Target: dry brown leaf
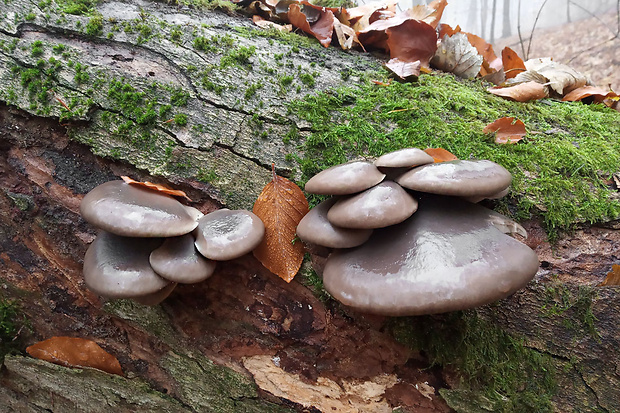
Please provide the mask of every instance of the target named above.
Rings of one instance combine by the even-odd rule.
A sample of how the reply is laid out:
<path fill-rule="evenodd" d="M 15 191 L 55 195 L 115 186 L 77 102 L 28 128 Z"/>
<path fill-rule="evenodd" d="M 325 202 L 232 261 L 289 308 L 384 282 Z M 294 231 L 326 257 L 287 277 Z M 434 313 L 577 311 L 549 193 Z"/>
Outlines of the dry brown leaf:
<path fill-rule="evenodd" d="M 594 102 L 599 103 L 603 102 L 605 99 L 610 98 L 619 97 L 616 93 L 608 88 L 605 88 L 593 86 L 584 86 L 579 88 L 575 89 L 563 97 L 562 101 L 579 101 L 587 98 L 592 97 Z"/>
<path fill-rule="evenodd" d="M 502 67 L 502 60 L 495 55 L 492 45 L 490 44 L 480 37 L 471 33 L 463 32 L 467 35 L 469 42 L 476 48 L 478 52 L 483 58 L 483 62 L 482 67 L 480 72 L 481 76 L 485 76 L 496 71 L 500 70 Z"/>
<path fill-rule="evenodd" d="M 445 23 L 441 23 L 439 27 L 439 36 L 438 34 L 439 39 L 443 39 L 445 35 L 451 36 L 457 33 L 461 32 L 461 29 L 459 25 L 458 25 L 453 29 L 450 25 Z"/>
<path fill-rule="evenodd" d="M 263 222 L 265 226 L 265 235 L 262 242 L 253 252 L 254 256 L 270 271 L 288 282 L 292 280 L 298 271 L 302 263 L 304 254 L 304 247 L 302 242 L 295 242 L 297 225 L 309 209 L 307 200 L 301 189 L 294 183 L 285 178 L 277 176 L 274 169 L 272 181 L 265 186 L 254 205 L 253 211 Z"/>
<path fill-rule="evenodd" d="M 442 16 L 444 10 L 447 5 L 447 0 L 436 0 L 427 5 L 417 5 L 412 8 L 405 11 L 405 14 L 414 19 L 422 21 L 428 24 L 436 29 Z"/>
<path fill-rule="evenodd" d="M 129 177 L 125 176 L 121 176 L 124 182 L 128 184 L 140 186 L 168 195 L 179 197 L 183 197 L 190 201 L 192 200 L 186 195 L 186 193 L 180 190 L 175 190 L 161 184 L 156 184 L 146 181 L 144 182 L 136 181 Z"/>
<path fill-rule="evenodd" d="M 395 7 L 399 0 L 385 0 L 387 1 L 380 0 L 366 3 L 360 6 L 355 7 L 347 9 L 347 11 L 350 21 L 353 25 L 357 19 L 361 19 L 365 16 L 369 16 L 373 14 L 376 10 L 387 10 L 395 13 Z"/>
<path fill-rule="evenodd" d="M 586 85 L 587 81 L 586 77 L 569 66 L 559 63 L 553 61 L 549 58 L 537 58 L 528 60 L 524 64 L 527 70 L 509 80 L 513 83 L 520 83 L 530 81 L 535 81 L 542 84 L 548 84 L 551 89 L 558 95 L 563 96 L 573 90 Z"/>
<path fill-rule="evenodd" d="M 489 92 L 496 95 L 520 102 L 527 102 L 531 100 L 541 99 L 548 96 L 547 88 L 542 84 L 532 81 L 522 83 L 514 86 L 502 88 L 491 88 L 486 90 Z"/>
<path fill-rule="evenodd" d="M 451 36 L 445 35 L 442 40 L 431 62 L 434 67 L 444 71 L 453 73 L 457 76 L 464 78 L 473 78 L 479 73 L 483 60 L 482 56 L 479 55 L 477 51 L 469 42 L 465 33 L 458 32 Z"/>
<path fill-rule="evenodd" d="M 391 59 L 385 64 L 386 68 L 402 79 L 405 80 L 413 79 L 418 77 L 420 73 L 421 64 L 419 60 L 413 62 L 409 62 L 403 61 L 397 58 Z"/>
<path fill-rule="evenodd" d="M 365 51 L 364 47 L 360 42 L 354 30 L 350 27 L 346 25 L 341 23 L 338 19 L 334 19 L 334 31 L 340 45 L 343 50 L 347 50 L 352 48 L 354 43 L 357 44 Z"/>
<path fill-rule="evenodd" d="M 419 61 L 421 66 L 428 67 L 430 60 L 434 55 L 437 48 L 437 35 L 435 30 L 432 26 L 425 22 L 413 19 L 409 19 L 396 26 L 390 27 L 386 29 L 387 39 L 387 45 L 389 49 L 391 59 L 397 59 L 402 62 L 414 62 Z"/>
<path fill-rule="evenodd" d="M 456 156 L 450 152 L 442 148 L 428 148 L 423 151 L 433 157 L 435 163 L 450 161 L 459 159 Z"/>
<path fill-rule="evenodd" d="M 615 286 L 620 285 L 620 265 L 618 265 L 614 264 L 613 266 L 612 264 L 612 269 L 607 275 L 605 279 L 600 285 L 601 286 Z"/>
<path fill-rule="evenodd" d="M 298 4 L 290 4 L 288 10 L 288 20 L 294 26 L 311 35 L 318 39 L 321 45 L 327 47 L 330 45 L 334 28 L 334 14 L 329 10 L 320 11 L 320 16 L 316 22 L 311 25 Z"/>
<path fill-rule="evenodd" d="M 265 19 L 258 15 L 254 15 L 252 18 L 253 22 L 259 27 L 265 29 L 274 28 L 281 31 L 286 32 L 292 32 L 292 25 L 290 24 L 282 25 Z"/>
<path fill-rule="evenodd" d="M 518 55 L 515 51 L 508 47 L 505 47 L 502 51 L 502 61 L 505 75 L 507 79 L 513 78 L 522 72 L 526 70 L 525 65 L 523 61 Z"/>
<path fill-rule="evenodd" d="M 495 133 L 495 143 L 502 144 L 508 144 L 506 143 L 514 144 L 523 139 L 526 134 L 525 124 L 520 120 L 510 117 L 503 117 L 485 126 L 482 133 Z"/>
<path fill-rule="evenodd" d="M 104 350 L 96 343 L 87 339 L 71 337 L 52 337 L 52 338 L 36 343 L 26 348 L 27 353 L 33 357 L 57 364 L 69 367 L 89 367 L 101 370 L 111 374 L 123 375 L 120 364 L 116 358 Z"/>

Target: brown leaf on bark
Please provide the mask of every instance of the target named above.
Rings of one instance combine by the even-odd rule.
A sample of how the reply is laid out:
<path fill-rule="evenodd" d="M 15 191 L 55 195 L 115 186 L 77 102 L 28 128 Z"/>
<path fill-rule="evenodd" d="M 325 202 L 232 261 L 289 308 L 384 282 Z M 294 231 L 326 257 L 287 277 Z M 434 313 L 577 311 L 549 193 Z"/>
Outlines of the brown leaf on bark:
<path fill-rule="evenodd" d="M 612 269 L 607 275 L 605 279 L 600 285 L 601 286 L 615 286 L 620 285 L 620 265 L 618 265 L 614 264 L 613 266 L 612 264 Z"/>
<path fill-rule="evenodd" d="M 286 32 L 292 32 L 292 25 L 290 24 L 282 25 L 265 19 L 258 15 L 254 15 L 252 18 L 253 22 L 259 27 L 265 29 L 274 28 L 281 31 Z"/>
<path fill-rule="evenodd" d="M 96 343 L 87 339 L 71 337 L 52 337 L 52 338 L 36 343 L 26 348 L 27 353 L 33 357 L 57 364 L 69 367 L 89 367 L 101 370 L 111 374 L 123 375 L 120 364 L 115 357 L 104 350 Z"/>
<path fill-rule="evenodd" d="M 453 73 L 457 76 L 464 78 L 473 78 L 479 74 L 483 59 L 469 42 L 465 33 L 455 33 L 451 36 L 445 35 L 442 40 L 431 62 L 434 67 L 444 71 Z"/>
<path fill-rule="evenodd" d="M 418 77 L 420 73 L 421 64 L 419 60 L 413 62 L 409 62 L 403 61 L 397 58 L 393 58 L 388 61 L 384 66 L 399 77 L 404 80 L 410 80 L 414 79 Z"/>
<path fill-rule="evenodd" d="M 531 100 L 541 99 L 547 97 L 548 95 L 547 89 L 545 85 L 532 81 L 522 83 L 514 86 L 502 88 L 491 88 L 486 90 L 489 92 L 496 95 L 520 102 L 527 102 Z"/>
<path fill-rule="evenodd" d="M 302 263 L 304 254 L 304 247 L 302 242 L 295 242 L 297 225 L 309 209 L 307 200 L 301 189 L 294 183 L 285 178 L 277 176 L 274 169 L 272 181 L 265 186 L 254 205 L 253 211 L 263 222 L 265 226 L 265 235 L 262 242 L 253 252 L 254 256 L 270 271 L 288 282 L 292 280 L 298 271 Z"/>
<path fill-rule="evenodd" d="M 311 25 L 298 4 L 290 4 L 287 13 L 289 21 L 294 26 L 311 35 L 318 39 L 321 45 L 327 47 L 330 45 L 334 28 L 334 14 L 329 10 L 320 11 L 320 16 L 316 22 Z"/>
<path fill-rule="evenodd" d="M 390 27 L 386 29 L 387 39 L 387 45 L 389 49 L 391 58 L 404 62 L 414 62 L 419 61 L 421 66 L 428 67 L 430 60 L 434 55 L 437 48 L 437 35 L 435 29 L 429 24 L 419 20 L 409 19 L 396 26 Z"/>
<path fill-rule="evenodd" d="M 502 61 L 505 75 L 507 80 L 515 77 L 520 73 L 526 70 L 525 65 L 523 61 L 518 55 L 515 51 L 508 47 L 505 47 L 502 51 Z"/>
<path fill-rule="evenodd" d="M 616 93 L 608 88 L 599 87 L 593 86 L 584 86 L 579 88 L 575 89 L 563 97 L 562 101 L 580 101 L 587 98 L 592 97 L 592 102 L 600 103 L 604 101 L 605 99 L 610 98 L 619 97 Z"/>
<path fill-rule="evenodd" d="M 433 157 L 435 163 L 450 161 L 459 159 L 456 156 L 450 152 L 442 148 L 428 148 L 423 151 Z"/>
<path fill-rule="evenodd" d="M 573 90 L 586 85 L 587 79 L 584 75 L 567 65 L 555 62 L 550 58 L 538 58 L 534 59 L 530 59 L 524 63 L 527 70 L 519 74 L 507 83 L 519 83 L 531 81 L 535 81 L 542 84 L 547 84 L 553 92 L 560 96 L 566 95 Z"/>
<path fill-rule="evenodd" d="M 347 50 L 352 48 L 354 43 L 357 44 L 365 51 L 364 47 L 360 42 L 354 30 L 350 27 L 342 23 L 338 20 L 334 18 L 334 31 L 336 34 L 337 39 L 340 45 L 343 50 Z"/>
<path fill-rule="evenodd" d="M 157 184 L 146 181 L 144 182 L 136 181 L 129 177 L 125 176 L 121 176 L 124 182 L 128 184 L 140 186 L 168 195 L 179 197 L 183 197 L 190 201 L 192 200 L 187 196 L 185 192 L 180 190 L 175 190 L 161 184 Z"/>
<path fill-rule="evenodd" d="M 502 144 L 514 144 L 522 140 L 526 133 L 525 125 L 522 121 L 511 117 L 503 117 L 485 126 L 482 133 L 495 133 L 495 143 Z"/>

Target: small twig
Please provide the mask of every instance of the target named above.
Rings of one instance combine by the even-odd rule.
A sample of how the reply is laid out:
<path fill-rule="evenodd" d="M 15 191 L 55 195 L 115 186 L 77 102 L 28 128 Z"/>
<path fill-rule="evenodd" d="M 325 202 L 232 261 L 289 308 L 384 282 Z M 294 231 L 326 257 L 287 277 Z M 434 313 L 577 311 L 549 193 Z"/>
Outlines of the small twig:
<path fill-rule="evenodd" d="M 71 111 L 71 110 L 66 103 L 62 101 L 59 97 L 55 96 L 54 96 L 55 98 L 66 110 Z"/>
<path fill-rule="evenodd" d="M 163 124 L 167 124 L 173 122 L 174 120 L 174 118 L 167 120 L 162 122 Z"/>
<path fill-rule="evenodd" d="M 517 30 L 521 46 L 523 59 L 527 60 L 527 55 L 526 57 L 525 52 L 524 43 L 521 31 L 521 19 L 520 21 L 521 13 L 521 0 L 519 0 L 518 3 L 518 8 L 517 15 L 518 13 L 517 20 Z"/>
<path fill-rule="evenodd" d="M 531 45 L 533 39 L 533 35 L 538 21 L 542 11 L 548 0 L 545 0 L 538 11 L 537 15 L 535 19 L 534 24 L 531 31 L 528 45 L 527 56 L 529 56 Z"/>
<path fill-rule="evenodd" d="M 620 32 L 620 20 L 619 21 L 619 23 L 618 32 L 613 32 L 608 26 L 606 22 L 605 22 L 595 14 L 587 9 L 571 0 L 568 0 L 569 3 L 579 8 L 600 22 L 602 26 L 609 30 L 614 37 L 616 38 L 619 36 Z M 620 13 L 619 11 L 618 17 L 619 15 L 619 19 L 620 19 Z M 620 5 L 620 0 L 618 0 L 619 2 Z"/>
<path fill-rule="evenodd" d="M 402 109 L 392 110 L 386 113 L 389 114 L 394 113 L 407 111 L 416 109 L 414 108 L 404 108 L 406 109 Z"/>

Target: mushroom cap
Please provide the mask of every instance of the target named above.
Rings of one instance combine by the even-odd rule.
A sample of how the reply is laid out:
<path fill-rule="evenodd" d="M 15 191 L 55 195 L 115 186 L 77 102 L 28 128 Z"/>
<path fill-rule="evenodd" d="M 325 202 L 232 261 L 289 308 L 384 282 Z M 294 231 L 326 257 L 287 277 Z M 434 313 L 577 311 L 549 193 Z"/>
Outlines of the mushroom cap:
<path fill-rule="evenodd" d="M 372 230 L 366 229 L 351 229 L 334 226 L 327 218 L 328 211 L 336 202 L 338 198 L 331 198 L 322 202 L 310 210 L 302 219 L 299 223 L 296 230 L 297 235 L 302 241 L 331 248 L 349 248 L 361 245 L 366 242 L 372 233 Z"/>
<path fill-rule="evenodd" d="M 329 211 L 327 215 L 328 220 L 334 225 L 346 228 L 371 229 L 384 227 L 396 224 L 408 218 L 417 210 L 418 202 L 399 185 L 391 181 L 385 181 L 359 194 L 339 200 Z"/>
<path fill-rule="evenodd" d="M 161 245 L 161 239 L 151 238 L 140 238 L 119 236 L 105 231 L 100 231 L 97 237 L 90 246 L 85 254 L 83 268 L 84 281 L 89 289 L 102 296 L 110 298 L 128 298 L 147 295 L 157 292 L 167 286 L 169 282 L 155 273 L 149 263 L 149 256 L 153 250 Z"/>
<path fill-rule="evenodd" d="M 243 210 L 235 210 L 222 209 L 210 213 L 201 218 L 195 233 L 196 238 L 195 245 L 201 255 L 207 258 L 218 261 L 229 260 L 242 256 L 256 248 L 262 240 L 265 230 L 264 225 L 260 218 L 251 212 Z"/>
<path fill-rule="evenodd" d="M 369 188 L 379 183 L 385 178 L 385 174 L 381 173 L 374 164 L 364 161 L 356 161 L 334 166 L 322 171 L 310 178 L 305 186 L 305 191 L 313 194 L 332 195 L 345 195 L 359 192 Z"/>
<path fill-rule="evenodd" d="M 379 168 L 394 168 L 413 167 L 421 165 L 433 163 L 434 162 L 434 158 L 419 148 L 406 148 L 388 153 L 381 156 L 374 161 L 375 166 Z"/>
<path fill-rule="evenodd" d="M 452 161 L 422 165 L 407 172 L 396 179 L 397 183 L 406 188 L 418 191 L 442 195 L 469 197 L 485 196 L 495 194 L 505 189 L 510 185 L 512 178 L 510 173 L 503 167 L 491 161 L 485 160 L 456 160 Z"/>
<path fill-rule="evenodd" d="M 85 196 L 80 205 L 80 211 L 83 218 L 90 223 L 104 230 L 118 235 L 132 237 L 161 237 L 178 236 L 191 232 L 197 225 L 195 215 L 185 206 L 170 196 L 139 186 L 131 185 L 119 180 L 105 183 L 96 187 Z"/>
<path fill-rule="evenodd" d="M 160 290 L 150 294 L 142 296 L 136 297 L 132 297 L 132 300 L 140 304 L 145 305 L 152 306 L 157 305 L 167 298 L 172 292 L 178 284 L 174 282 L 170 282 L 167 286 Z"/>
<path fill-rule="evenodd" d="M 459 199 L 444 197 L 426 197 L 420 200 L 420 208 L 413 216 L 401 224 L 374 231 L 369 241 L 357 248 L 336 251 L 328 258 L 324 271 L 324 286 L 329 293 L 344 304 L 366 312 L 393 316 L 431 314 L 466 309 L 489 303 L 507 296 L 524 286 L 533 278 L 538 268 L 538 257 L 529 247 L 504 234 L 493 225 L 491 215 L 486 208 Z"/>
<path fill-rule="evenodd" d="M 151 266 L 157 274 L 166 279 L 178 283 L 194 283 L 202 281 L 210 277 L 215 270 L 216 262 L 206 259 L 196 251 L 194 235 L 190 234 L 186 234 L 178 237 L 167 238 L 161 246 L 153 251 L 150 255 L 149 260 Z"/>

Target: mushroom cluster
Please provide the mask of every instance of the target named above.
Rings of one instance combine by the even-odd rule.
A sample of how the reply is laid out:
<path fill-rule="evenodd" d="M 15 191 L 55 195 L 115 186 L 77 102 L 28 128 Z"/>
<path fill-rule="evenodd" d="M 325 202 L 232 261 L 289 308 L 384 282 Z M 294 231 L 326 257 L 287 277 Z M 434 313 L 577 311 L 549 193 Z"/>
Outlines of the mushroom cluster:
<path fill-rule="evenodd" d="M 264 224 L 256 215 L 248 211 L 222 209 L 205 215 L 195 208 L 184 205 L 170 196 L 143 186 L 129 184 L 122 181 L 111 181 L 96 187 L 85 196 L 80 205 L 80 211 L 83 218 L 101 230 L 86 252 L 83 269 L 84 280 L 89 289 L 102 296 L 110 298 L 131 298 L 143 304 L 154 305 L 166 298 L 178 283 L 195 283 L 205 280 L 213 274 L 217 261 L 234 259 L 252 251 L 262 240 L 264 233 Z"/>
<path fill-rule="evenodd" d="M 366 312 L 393 316 L 431 314 L 473 308 L 508 296 L 528 283 L 538 271 L 538 257 L 530 248 L 507 234 L 516 233 L 526 237 L 527 233 L 519 224 L 496 212 L 474 203 L 486 198 L 499 198 L 507 193 L 512 177 L 502 166 L 487 160 L 459 160 L 435 163 L 431 156 L 416 148 L 407 148 L 381 156 L 374 163 L 359 161 L 334 166 L 313 176 L 305 186 L 306 192 L 333 196 L 312 209 L 297 226 L 297 234 L 305 243 L 334 249 L 326 259 L 323 275 L 325 289 L 335 298 L 346 305 Z"/>

